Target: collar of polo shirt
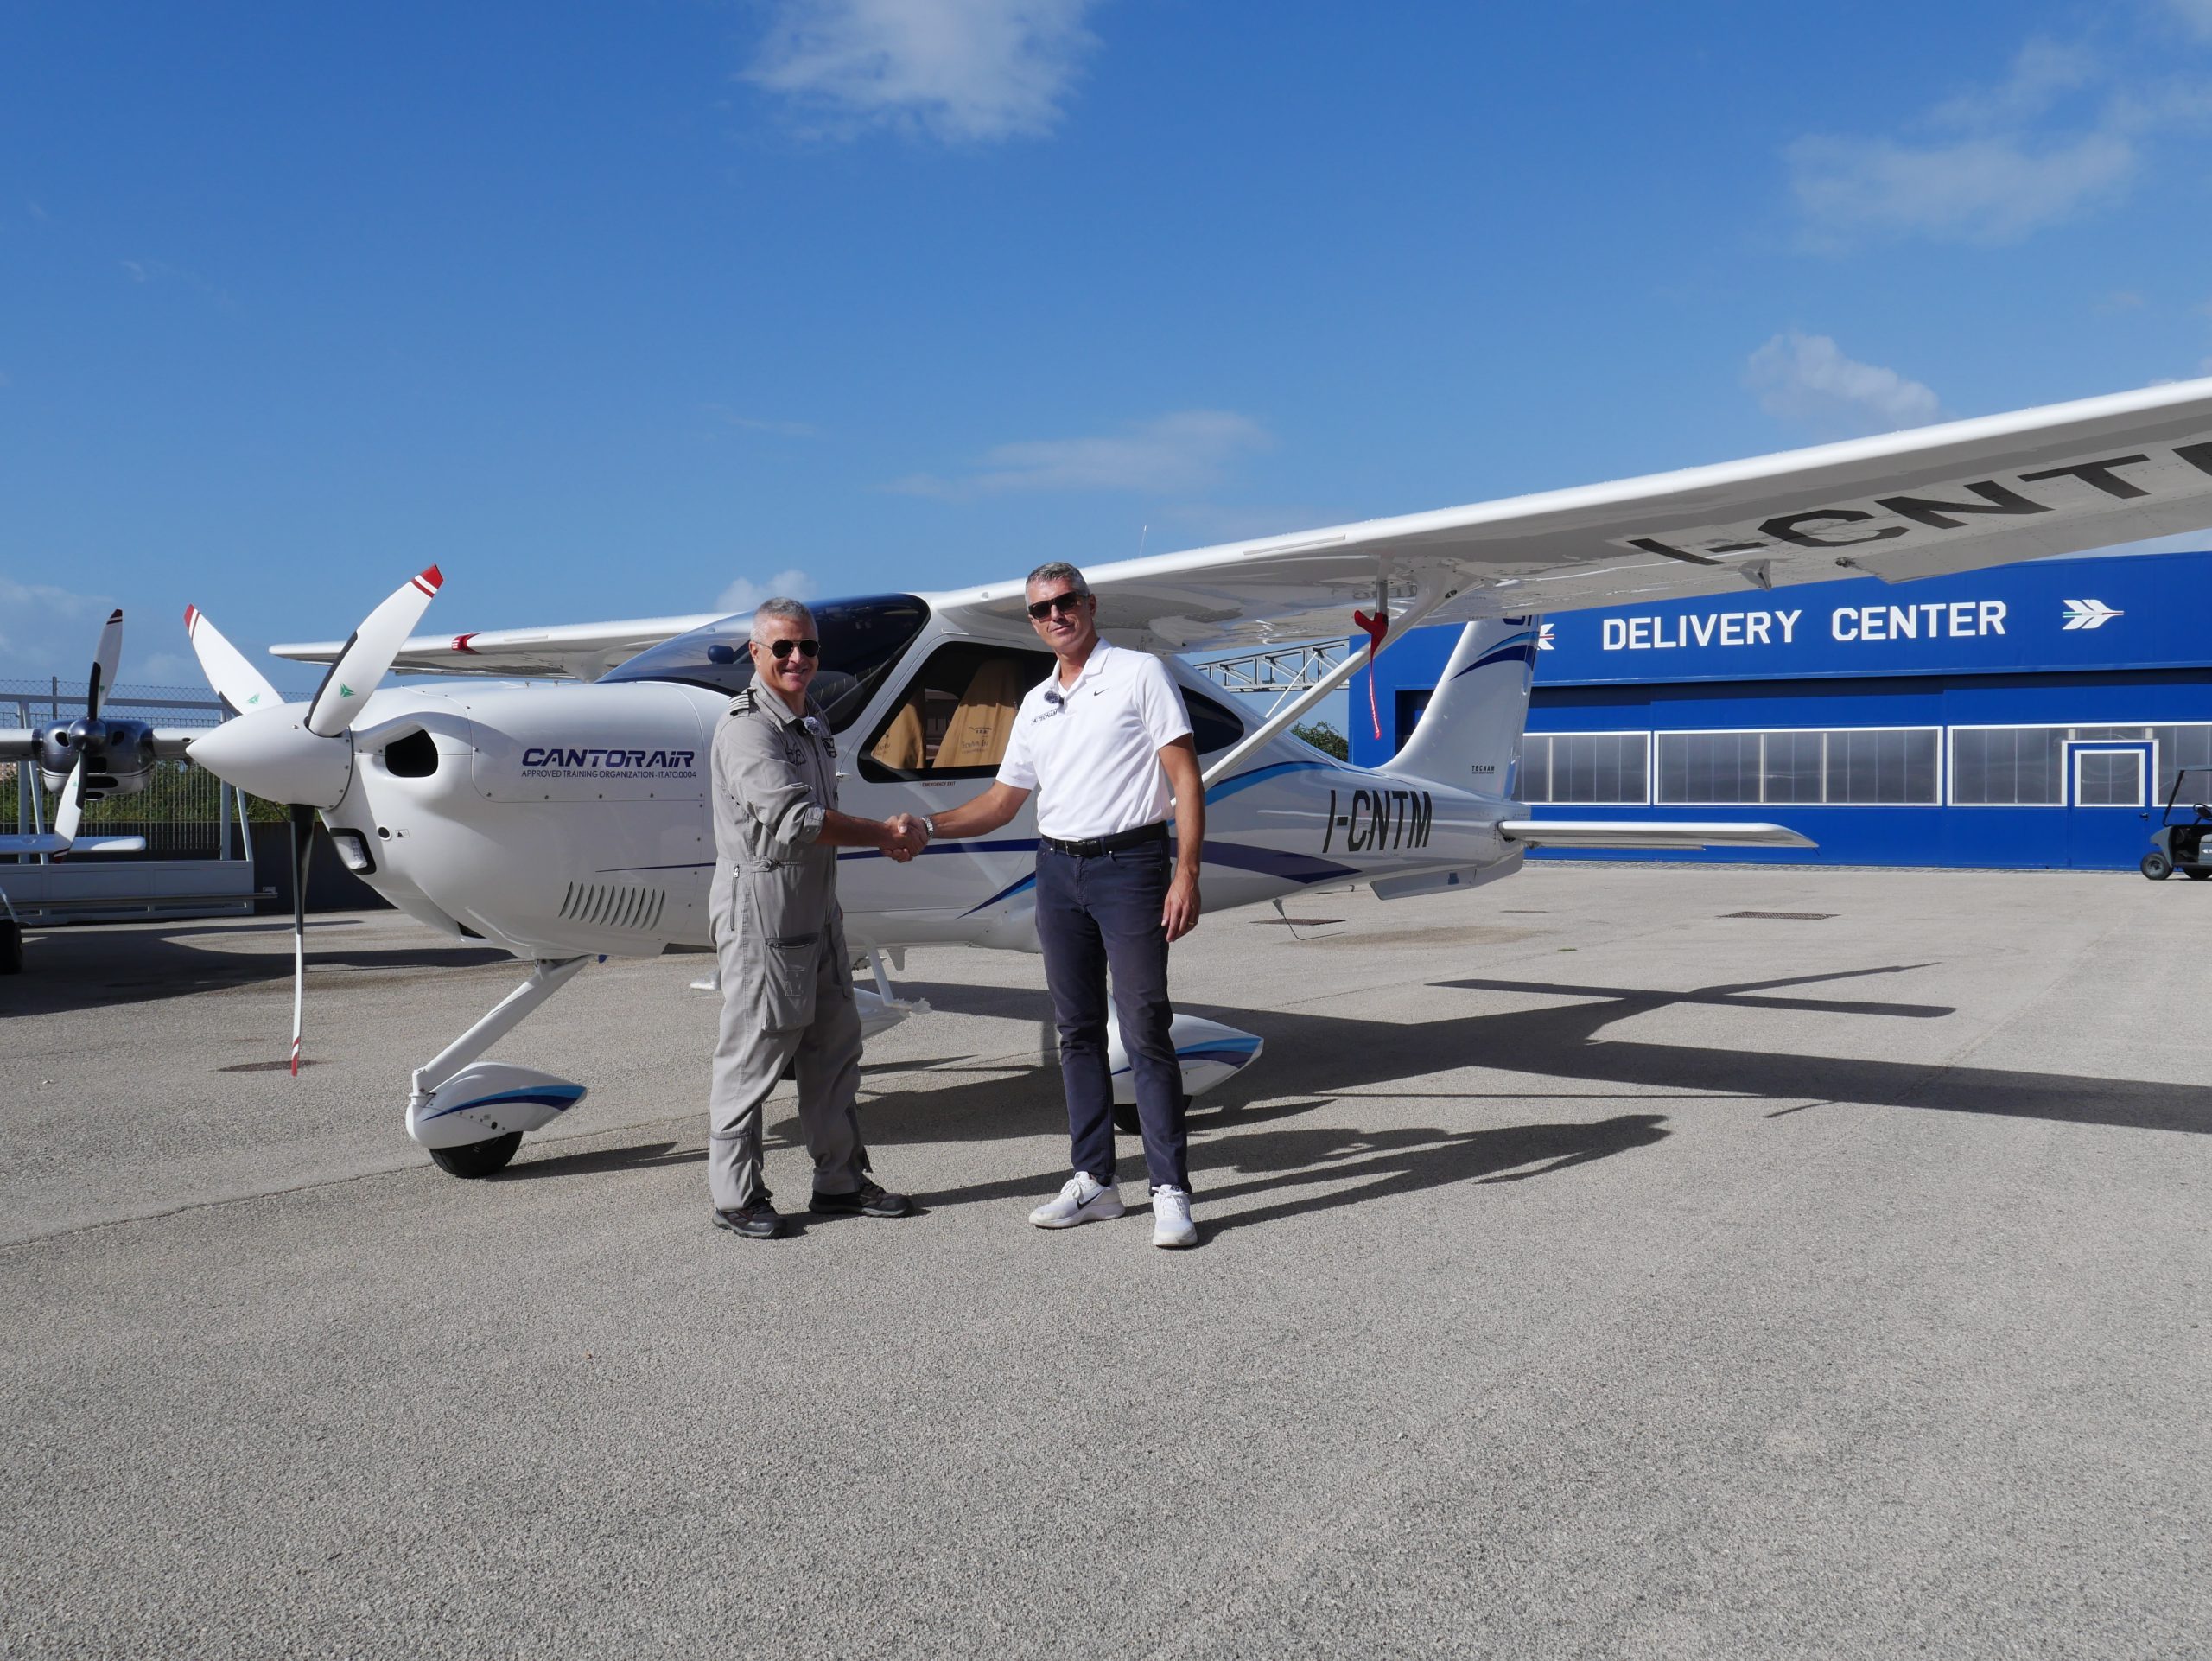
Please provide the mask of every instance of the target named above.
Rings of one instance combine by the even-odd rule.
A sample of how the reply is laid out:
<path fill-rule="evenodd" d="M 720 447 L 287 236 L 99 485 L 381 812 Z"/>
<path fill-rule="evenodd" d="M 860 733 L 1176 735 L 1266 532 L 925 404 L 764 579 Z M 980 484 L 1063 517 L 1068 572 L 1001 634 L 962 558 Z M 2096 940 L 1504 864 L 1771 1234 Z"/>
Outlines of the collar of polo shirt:
<path fill-rule="evenodd" d="M 1065 696 L 1071 695 L 1102 668 L 1107 653 L 1113 649 L 1102 637 L 1094 643 L 1092 649 L 1073 682 L 1063 684 L 1061 678 L 1061 666 L 1056 659 L 1052 678 L 1052 689 Z"/>

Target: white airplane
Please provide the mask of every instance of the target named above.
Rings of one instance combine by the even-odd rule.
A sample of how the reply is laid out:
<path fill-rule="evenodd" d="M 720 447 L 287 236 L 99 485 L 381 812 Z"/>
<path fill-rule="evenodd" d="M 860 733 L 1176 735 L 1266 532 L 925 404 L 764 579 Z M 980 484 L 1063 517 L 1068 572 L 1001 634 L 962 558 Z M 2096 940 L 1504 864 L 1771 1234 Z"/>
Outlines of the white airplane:
<path fill-rule="evenodd" d="M 1249 541 L 1091 569 L 1102 631 L 1115 642 L 1169 654 L 1369 633 L 1376 651 L 1422 622 L 1465 625 L 1442 681 L 1402 754 L 1377 769 L 1340 763 L 1293 738 L 1287 729 L 1359 664 L 1356 655 L 1290 706 L 1255 722 L 1171 656 L 1191 709 L 1210 802 L 1203 890 L 1211 912 L 1363 881 L 1387 898 L 1475 886 L 1513 871 L 1528 849 L 1811 845 L 1782 825 L 1533 819 L 1514 794 L 1539 614 L 1871 574 L 1892 582 L 2196 529 L 2212 520 L 2212 380 L 2202 380 L 1631 480 Z M 486 1175 L 584 1095 L 582 1085 L 481 1055 L 594 958 L 708 945 L 709 744 L 715 720 L 749 676 L 746 617 L 696 617 L 407 639 L 440 582 L 434 567 L 381 604 L 346 643 L 276 647 L 278 656 L 331 665 L 313 700 L 285 703 L 200 615 L 188 614 L 208 678 L 239 715 L 192 744 L 192 757 L 245 791 L 321 812 L 346 863 L 403 911 L 448 934 L 493 940 L 534 966 L 524 985 L 414 1073 L 406 1128 L 448 1172 Z M 872 817 L 944 810 L 990 779 L 1021 692 L 1046 672 L 1016 578 L 963 591 L 837 599 L 814 608 L 824 647 L 814 689 L 840 744 L 846 811 Z M 935 844 L 908 867 L 862 850 L 843 855 L 840 887 L 850 941 L 874 983 L 860 993 L 873 1026 L 918 1011 L 893 995 L 887 970 L 906 945 L 954 943 L 1033 951 L 1033 824 L 1027 815 L 988 837 Z M 1188 1089 L 1203 1091 L 1257 1058 L 1257 1037 L 1185 1018 L 1176 1031 Z M 391 669 L 441 674 L 588 679 L 582 687 L 460 684 L 378 690 Z"/>
<path fill-rule="evenodd" d="M 120 608 L 111 611 L 94 652 L 83 716 L 34 729 L 0 729 L 0 760 L 36 764 L 43 788 L 58 798 L 52 830 L 0 833 L 0 855 L 61 856 L 69 853 L 143 851 L 143 837 L 81 835 L 79 829 L 84 806 L 111 796 L 137 793 L 150 782 L 157 760 L 183 756 L 196 729 L 159 729 L 140 721 L 105 718 L 101 712 L 120 663 L 124 614 Z"/>

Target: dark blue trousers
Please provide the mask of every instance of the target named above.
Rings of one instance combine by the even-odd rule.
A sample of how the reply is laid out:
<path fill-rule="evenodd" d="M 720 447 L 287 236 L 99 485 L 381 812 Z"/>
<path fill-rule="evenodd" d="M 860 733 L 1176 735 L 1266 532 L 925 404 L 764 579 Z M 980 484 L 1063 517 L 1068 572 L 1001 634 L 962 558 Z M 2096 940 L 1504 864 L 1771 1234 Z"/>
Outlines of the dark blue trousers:
<path fill-rule="evenodd" d="M 1185 1098 L 1170 1032 L 1173 1013 L 1167 990 L 1168 945 L 1160 920 L 1173 862 L 1168 842 L 1161 841 L 1090 856 L 1070 856 L 1039 848 L 1037 862 L 1036 919 L 1049 990 L 1054 1004 L 1071 1144 L 1071 1167 L 1108 1184 L 1115 1180 L 1116 1156 L 1106 1020 L 1109 967 L 1114 1009 L 1133 1075 L 1151 1187 L 1172 1185 L 1188 1192 Z"/>

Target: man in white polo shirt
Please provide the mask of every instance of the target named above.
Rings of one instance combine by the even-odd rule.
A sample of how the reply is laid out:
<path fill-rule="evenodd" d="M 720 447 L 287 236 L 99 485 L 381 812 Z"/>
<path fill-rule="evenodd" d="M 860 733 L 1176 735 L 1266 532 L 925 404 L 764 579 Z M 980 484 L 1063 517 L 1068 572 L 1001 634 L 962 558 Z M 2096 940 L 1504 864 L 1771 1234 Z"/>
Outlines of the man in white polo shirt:
<path fill-rule="evenodd" d="M 1108 645 L 1096 633 L 1096 601 L 1077 567 L 1055 561 L 1032 572 L 1025 589 L 1033 626 L 1057 656 L 1055 673 L 1024 697 L 994 785 L 967 804 L 918 823 L 936 839 L 983 835 L 1011 821 L 1033 789 L 1038 793 L 1037 926 L 1057 1020 L 1075 1175 L 1029 1219 L 1039 1227 L 1063 1228 L 1120 1216 L 1106 1028 L 1109 965 L 1115 1010 L 1132 1069 L 1152 1191 L 1155 1246 L 1192 1245 L 1181 1072 L 1173 1050 L 1166 977 L 1168 946 L 1198 923 L 1205 796 L 1188 715 L 1174 682 L 1157 657 Z M 1172 807 L 1177 826 L 1172 856 L 1166 822 Z"/>

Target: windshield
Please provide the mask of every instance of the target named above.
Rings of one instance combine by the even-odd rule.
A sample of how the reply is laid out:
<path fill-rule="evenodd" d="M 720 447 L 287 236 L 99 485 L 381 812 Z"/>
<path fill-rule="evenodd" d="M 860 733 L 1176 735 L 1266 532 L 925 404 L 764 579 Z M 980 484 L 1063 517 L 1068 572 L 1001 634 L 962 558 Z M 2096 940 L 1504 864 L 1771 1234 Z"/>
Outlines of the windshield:
<path fill-rule="evenodd" d="M 927 604 L 913 595 L 891 595 L 810 604 L 822 646 L 820 665 L 809 695 L 820 704 L 833 729 L 842 730 L 860 716 L 878 685 L 929 618 Z M 752 618 L 749 614 L 732 617 L 673 638 L 635 655 L 601 678 L 603 682 L 654 680 L 698 685 L 732 697 L 752 682 L 753 668 L 747 647 Z"/>

